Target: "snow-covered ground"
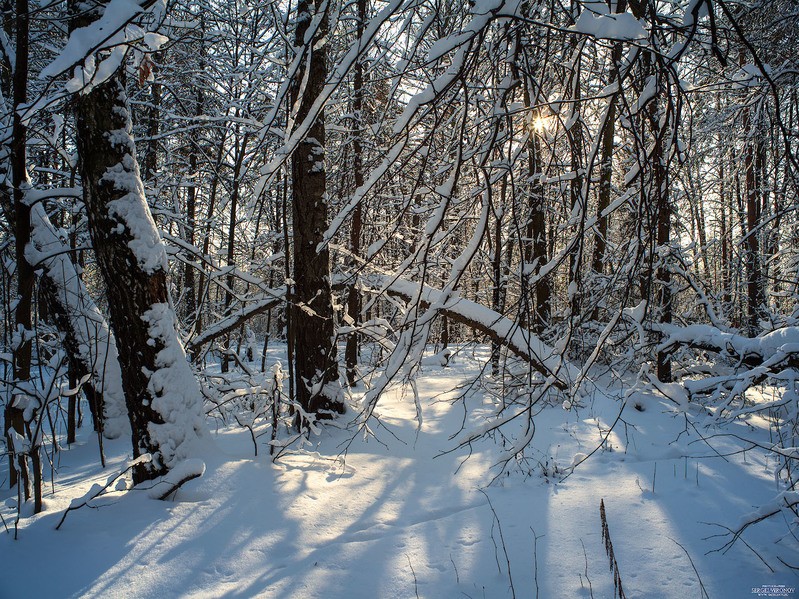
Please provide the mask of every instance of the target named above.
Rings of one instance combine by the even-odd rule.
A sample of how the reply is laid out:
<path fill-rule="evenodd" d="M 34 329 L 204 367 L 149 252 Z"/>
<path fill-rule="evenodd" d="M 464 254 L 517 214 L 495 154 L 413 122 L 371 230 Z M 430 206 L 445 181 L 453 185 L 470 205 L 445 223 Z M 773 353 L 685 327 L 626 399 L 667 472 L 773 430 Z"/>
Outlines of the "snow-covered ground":
<path fill-rule="evenodd" d="M 114 492 L 68 515 L 60 530 L 54 530 L 69 502 L 123 466 L 128 448 L 124 439 L 106 443 L 108 468 L 98 467 L 96 439 L 84 429 L 81 442 L 56 454 L 55 494 L 47 496 L 45 513 L 20 520 L 19 538 L 0 533 L 0 598 L 139 597 L 409 598 L 595 597 L 612 598 L 615 590 L 602 535 L 599 507 L 602 498 L 624 593 L 631 598 L 747 598 L 761 596 L 769 584 L 775 596 L 791 596 L 799 581 L 781 561 L 798 564 L 797 545 L 782 514 L 751 528 L 725 553 L 717 551 L 729 538 L 713 537 L 739 525 L 757 507 L 772 500 L 779 491 L 770 460 L 723 432 L 768 440 L 768 423 L 754 418 L 723 430 L 701 430 L 705 443 L 672 402 L 657 396 L 631 396 L 606 444 L 562 481 L 570 465 L 596 448 L 619 413 L 620 401 L 598 391 L 586 397 L 581 407 L 567 411 L 556 405 L 535 415 L 535 437 L 524 461 L 490 485 L 502 447 L 492 440 L 482 440 L 469 449 L 454 450 L 464 417 L 463 405 L 445 402 L 449 390 L 479 371 L 479 361 L 466 351 L 445 367 L 427 365 L 418 382 L 423 424 L 418 432 L 415 402 L 396 389 L 382 397 L 377 410 L 383 426 L 372 427 L 376 437 L 355 436 L 344 428 L 353 411 L 312 439 L 313 444 L 272 464 L 265 444 L 255 458 L 249 432 L 236 426 L 218 429 L 198 452 L 207 465 L 205 475 L 186 484 L 171 501 L 152 500 L 145 491 Z M 474 393 L 467 401 L 466 429 L 480 425 L 496 409 L 488 394 Z M 7 500 L 2 512 L 7 525 L 13 529 L 14 511 Z M 10 491 L 2 489 L 1 499 L 11 499 Z"/>

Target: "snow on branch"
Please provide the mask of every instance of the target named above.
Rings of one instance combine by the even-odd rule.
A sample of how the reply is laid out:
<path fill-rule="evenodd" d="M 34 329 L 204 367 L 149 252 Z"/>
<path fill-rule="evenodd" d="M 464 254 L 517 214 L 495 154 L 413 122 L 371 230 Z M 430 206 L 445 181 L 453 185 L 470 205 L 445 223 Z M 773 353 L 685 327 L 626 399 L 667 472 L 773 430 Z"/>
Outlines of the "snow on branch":
<path fill-rule="evenodd" d="M 75 28 L 65 45 L 54 59 L 39 72 L 39 79 L 48 80 L 48 84 L 38 98 L 23 107 L 22 119 L 26 123 L 38 112 L 75 93 L 87 93 L 93 88 L 105 82 L 117 72 L 131 47 L 135 46 L 143 52 L 156 52 L 169 38 L 155 32 L 147 32 L 132 22 L 149 11 L 158 22 L 163 14 L 163 3 L 157 0 L 111 0 L 104 8 L 102 15 L 85 26 Z M 67 76 L 67 82 L 61 83 L 63 74 Z"/>
<path fill-rule="evenodd" d="M 187 349 L 191 352 L 196 352 L 204 345 L 235 329 L 249 320 L 275 306 L 284 300 L 285 288 L 274 290 L 272 295 L 265 295 L 255 299 L 247 306 L 224 318 L 206 329 L 187 344 Z"/>
<path fill-rule="evenodd" d="M 723 331 L 713 326 L 700 324 L 681 326 L 660 324 L 655 327 L 664 334 L 664 340 L 657 346 L 657 351 L 674 351 L 680 347 L 687 347 L 709 351 L 731 358 L 746 366 L 753 367 L 765 366 L 771 370 L 789 367 L 794 368 L 799 367 L 799 327 L 786 327 L 769 332 L 757 337 L 751 338 L 738 334 Z"/>
<path fill-rule="evenodd" d="M 116 343 L 105 319 L 87 290 L 68 254 L 69 248 L 51 222 L 42 204 L 34 200 L 43 194 L 28 190 L 25 196 L 27 201 L 32 203 L 30 215 L 31 239 L 25 250 L 26 257 L 30 263 L 42 268 L 44 276 L 49 283 L 52 296 L 54 316 L 67 337 L 66 341 L 71 360 L 79 362 L 78 370 L 83 374 L 91 374 L 92 386 L 103 395 L 102 405 L 104 414 L 103 433 L 108 438 L 116 438 L 126 433 L 129 429 Z"/>
<path fill-rule="evenodd" d="M 418 297 L 422 306 L 435 311 L 455 322 L 465 325 L 486 335 L 493 341 L 502 345 L 545 376 L 554 378 L 553 384 L 562 389 L 568 388 L 571 382 L 578 378 L 580 370 L 566 360 L 554 349 L 514 321 L 478 303 L 464 299 L 455 293 L 444 296 L 443 292 L 426 285 L 420 288 L 419 284 L 401 279 L 385 276 L 378 279 L 380 290 L 386 293 L 399 296 L 408 301 Z"/>
<path fill-rule="evenodd" d="M 91 507 L 90 503 L 104 493 L 120 478 L 137 466 L 151 462 L 152 458 L 151 454 L 145 453 L 134 459 L 128 461 L 122 470 L 109 476 L 104 485 L 97 483 L 93 484 L 89 491 L 79 498 L 73 499 L 68 507 L 64 512 L 59 522 L 56 527 L 56 531 L 60 529 L 64 522 L 68 513 L 88 505 Z"/>
<path fill-rule="evenodd" d="M 160 500 L 165 500 L 187 482 L 200 477 L 205 473 L 206 467 L 204 462 L 197 458 L 192 458 L 180 462 L 175 466 L 166 474 L 154 480 L 150 487 L 146 487 L 150 498 Z"/>

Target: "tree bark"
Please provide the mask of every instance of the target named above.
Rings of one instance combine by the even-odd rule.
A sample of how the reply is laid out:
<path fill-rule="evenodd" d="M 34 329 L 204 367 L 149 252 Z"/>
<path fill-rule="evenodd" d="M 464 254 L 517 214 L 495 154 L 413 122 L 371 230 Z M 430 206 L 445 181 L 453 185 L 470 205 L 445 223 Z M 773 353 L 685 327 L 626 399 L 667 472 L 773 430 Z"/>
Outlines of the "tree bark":
<path fill-rule="evenodd" d="M 20 336 L 13 354 L 14 378 L 17 384 L 23 386 L 30 379 L 32 352 L 30 333 L 32 326 L 32 305 L 34 281 L 34 269 L 25 256 L 25 249 L 30 239 L 30 208 L 25 201 L 25 189 L 29 183 L 27 168 L 27 128 L 22 122 L 17 108 L 27 102 L 27 89 L 29 46 L 29 8 L 27 0 L 17 0 L 15 20 L 16 29 L 15 66 L 13 73 L 13 101 L 14 111 L 12 125 L 11 154 L 11 167 L 13 194 L 17 281 L 17 303 L 15 309 L 15 334 Z M 27 435 L 23 404 L 25 395 L 18 387 L 5 409 L 5 435 L 9 435 L 12 429 L 21 436 Z M 17 462 L 24 479 L 29 477 L 25 456 L 17 456 Z M 10 483 L 12 487 L 18 482 L 17 472 L 13 466 L 14 457 L 11 453 Z M 37 500 L 36 512 L 41 510 L 41 496 Z M 28 498 L 28 479 L 23 481 L 26 493 Z M 39 452 L 36 446 L 31 452 Z"/>
<path fill-rule="evenodd" d="M 760 183 L 757 168 L 757 155 L 760 143 L 760 136 L 758 124 L 751 117 L 751 110 L 748 106 L 743 109 L 743 130 L 747 137 L 744 158 L 745 175 L 746 213 L 745 266 L 747 281 L 747 326 L 750 336 L 756 336 L 760 328 L 760 319 L 764 316 L 765 297 L 761 263 L 759 233 L 759 226 L 761 218 Z"/>
<path fill-rule="evenodd" d="M 338 377 L 328 247 L 322 243 L 327 224 L 327 204 L 325 160 L 325 111 L 321 111 L 291 157 L 294 275 L 293 314 L 297 398 L 302 410 L 319 418 L 331 418 L 336 413 L 343 413 L 344 407 Z M 309 116 L 313 102 L 321 93 L 327 77 L 326 56 L 327 52 L 328 14 L 320 14 L 320 8 L 328 6 L 324 0 L 300 0 L 297 5 L 296 46 L 306 55 L 292 84 L 291 91 L 292 104 L 298 106 L 294 122 L 299 125 Z M 306 43 L 306 34 L 314 19 L 319 19 L 317 30 Z"/>
<path fill-rule="evenodd" d="M 356 189 L 363 185 L 364 181 L 363 164 L 363 151 L 361 137 L 363 130 L 363 61 L 359 58 L 354 66 L 353 81 L 353 109 L 355 134 L 353 138 L 353 170 L 354 184 Z M 359 348 L 357 328 L 360 320 L 361 296 L 355 280 L 348 290 L 347 308 L 348 324 L 355 330 L 347 336 L 345 351 L 345 360 L 347 381 L 350 387 L 356 385 Z M 360 253 L 362 231 L 363 209 L 362 204 L 358 203 L 353 213 L 350 235 L 350 251 L 357 257 Z M 366 13 L 366 0 L 357 0 L 357 18 L 356 35 L 358 39 L 362 38 Z"/>
<path fill-rule="evenodd" d="M 533 273 L 522 273 L 523 294 L 530 302 L 529 291 L 526 281 L 531 275 L 537 273 L 547 261 L 547 252 L 546 210 L 542 180 L 541 143 L 533 125 L 530 129 L 527 145 L 527 175 L 529 179 L 528 200 L 528 217 L 523 245 L 523 261 L 528 269 L 535 264 Z M 552 285 L 550 278 L 546 276 L 536 282 L 534 295 L 535 299 L 535 307 L 529 327 L 539 335 L 550 322 Z M 525 73 L 523 92 L 524 106 L 528 109 L 532 109 L 534 96 L 530 92 L 531 82 Z"/>
<path fill-rule="evenodd" d="M 176 460 L 183 456 L 183 442 L 202 430 L 199 388 L 190 371 L 174 327 L 174 315 L 170 306 L 166 278 L 167 264 L 165 250 L 146 201 L 132 137 L 129 110 L 124 86 L 118 74 L 75 99 L 77 146 L 89 228 L 100 272 L 105 284 L 114 335 L 122 341 L 118 347 L 123 386 L 131 427 L 134 459 L 145 453 L 152 454 L 153 460 L 134 469 L 134 482 L 138 483 L 165 474 Z"/>
<path fill-rule="evenodd" d="M 500 185 L 500 200 L 498 209 L 494 207 L 494 231 L 492 261 L 492 276 L 493 280 L 492 297 L 492 309 L 499 314 L 503 314 L 506 294 L 506 288 L 502 262 L 503 230 L 503 215 L 502 210 L 505 205 L 507 190 L 507 175 L 502 178 Z M 500 354 L 501 344 L 492 339 L 491 352 L 492 376 L 498 376 L 500 371 Z"/>
<path fill-rule="evenodd" d="M 230 314 L 235 278 L 231 271 L 235 266 L 236 232 L 237 214 L 240 192 L 240 179 L 242 166 L 248 141 L 248 134 L 240 138 L 238 125 L 236 125 L 234 139 L 235 159 L 232 183 L 232 188 L 229 203 L 229 219 L 227 253 L 227 263 L 231 270 L 226 279 L 226 287 L 224 301 L 224 312 L 226 316 Z M 222 357 L 221 372 L 225 373 L 229 371 L 230 352 L 230 340 L 228 336 L 226 347 L 226 351 Z"/>
<path fill-rule="evenodd" d="M 615 92 L 609 99 L 608 111 L 602 132 L 600 162 L 600 175 L 597 208 L 597 226 L 594 238 L 594 245 L 592 257 L 592 270 L 598 274 L 603 274 L 605 267 L 605 255 L 609 223 L 609 216 L 602 214 L 609 206 L 612 189 L 613 155 L 615 135 L 616 107 L 617 94 Z M 608 85 L 618 82 L 619 76 L 618 65 L 622 57 L 623 47 L 621 42 L 614 42 L 611 52 L 611 61 Z M 626 9 L 626 0 L 619 0 L 616 7 L 616 12 L 623 13 Z M 598 315 L 595 311 L 594 318 L 596 319 Z"/>

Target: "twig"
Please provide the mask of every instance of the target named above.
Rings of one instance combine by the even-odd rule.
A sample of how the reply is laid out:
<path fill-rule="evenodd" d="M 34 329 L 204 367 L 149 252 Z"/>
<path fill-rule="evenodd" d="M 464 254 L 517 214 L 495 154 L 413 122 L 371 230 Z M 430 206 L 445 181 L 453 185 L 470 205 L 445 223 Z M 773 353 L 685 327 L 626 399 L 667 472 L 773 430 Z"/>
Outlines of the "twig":
<path fill-rule="evenodd" d="M 414 578 L 415 591 L 415 595 L 417 599 L 419 599 L 418 587 L 418 583 L 417 578 L 410 559 L 409 555 L 406 552 L 406 557 L 408 561 L 409 565 L 410 568 Z"/>
<path fill-rule="evenodd" d="M 694 563 L 689 553 L 685 547 L 674 539 L 670 537 L 668 537 L 684 551 L 689 560 L 696 575 L 700 585 L 701 599 L 710 599 L 702 580 Z"/>
<path fill-rule="evenodd" d="M 450 559 L 454 569 L 456 576 L 456 584 L 460 585 L 458 570 L 451 553 L 450 554 Z"/>
<path fill-rule="evenodd" d="M 108 488 L 129 471 L 142 463 L 150 462 L 151 458 L 150 454 L 144 454 L 129 462 L 124 470 L 116 474 L 109 477 L 105 485 L 97 489 L 95 484 L 82 500 L 78 500 L 77 504 L 74 499 L 72 504 L 65 510 L 58 524 L 55 528 L 58 531 L 64 522 L 67 515 L 70 511 L 73 511 L 85 506 L 105 492 Z"/>
<path fill-rule="evenodd" d="M 491 501 L 488 495 L 482 489 L 478 489 L 486 498 L 493 515 L 494 520 L 496 522 L 500 537 L 502 547 L 506 562 L 509 581 L 512 599 L 516 599 L 514 584 L 512 578 L 510 561 L 502 530 L 500 521 Z M 625 599 L 624 597 L 619 599 Z M 492 538 L 493 540 L 493 533 Z"/>
<path fill-rule="evenodd" d="M 157 500 L 164 500 L 171 494 L 175 492 L 183 485 L 187 482 L 200 477 L 201 473 L 194 472 L 187 475 L 171 485 L 171 487 L 165 492 L 157 496 Z"/>
<path fill-rule="evenodd" d="M 561 482 L 568 478 L 573 473 L 575 469 L 592 456 L 604 446 L 614 429 L 616 425 L 621 420 L 621 416 L 626 405 L 626 399 L 622 404 L 622 405 L 614 421 L 599 444 L 589 453 L 569 468 L 567 473 L 561 478 Z"/>
<path fill-rule="evenodd" d="M 539 595 L 538 569 L 537 558 L 537 539 L 539 538 L 536 534 L 532 526 L 530 528 L 533 534 L 534 552 L 533 556 L 534 558 L 534 573 L 535 591 L 535 595 L 536 599 L 538 599 Z"/>
<path fill-rule="evenodd" d="M 588 565 L 587 554 L 584 543 L 580 538 L 581 545 L 583 549 L 585 566 L 584 573 L 587 583 L 588 581 L 589 592 L 591 599 L 593 599 L 593 593 L 592 584 L 588 575 Z"/>
<path fill-rule="evenodd" d="M 614 584 L 614 597 L 618 597 L 618 599 L 627 599 L 623 589 L 618 564 L 616 560 L 612 543 L 609 531 L 603 498 L 600 501 L 600 514 L 602 529 L 602 537 L 605 543 L 605 547 L 610 563 L 610 570 L 613 574 Z"/>

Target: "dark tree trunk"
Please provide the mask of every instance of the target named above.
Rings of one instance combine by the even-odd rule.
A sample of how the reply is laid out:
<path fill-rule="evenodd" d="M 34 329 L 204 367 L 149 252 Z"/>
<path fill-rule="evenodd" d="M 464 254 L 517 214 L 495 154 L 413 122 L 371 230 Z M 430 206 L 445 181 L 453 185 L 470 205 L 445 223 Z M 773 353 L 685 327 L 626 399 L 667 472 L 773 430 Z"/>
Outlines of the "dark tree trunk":
<path fill-rule="evenodd" d="M 227 264 L 231 270 L 226 279 L 227 288 L 225 292 L 224 303 L 224 313 L 226 317 L 230 315 L 235 279 L 232 269 L 235 267 L 236 233 L 238 206 L 240 194 L 240 183 L 241 171 L 248 141 L 248 134 L 240 138 L 236 126 L 235 142 L 234 146 L 236 153 L 233 173 L 232 188 L 229 203 L 229 219 L 227 253 Z M 228 336 L 225 353 L 222 358 L 221 369 L 223 373 L 228 372 L 230 359 L 230 337 Z"/>
<path fill-rule="evenodd" d="M 228 128 L 225 128 L 219 141 L 213 166 L 213 174 L 208 195 L 208 203 L 202 233 L 202 257 L 208 256 L 211 237 L 211 230 L 219 185 L 219 172 L 224 159 Z M 203 325 L 203 305 L 208 294 L 206 269 L 204 266 L 198 277 L 195 313 L 192 320 L 188 323 L 191 330 L 198 335 L 202 333 Z M 207 51 L 203 38 L 201 38 L 200 53 L 200 66 L 205 68 Z M 203 100 L 198 89 L 196 114 L 201 115 L 204 111 L 204 105 Z M 198 18 L 201 30 L 206 29 L 205 11 L 200 8 Z M 200 352 L 192 353 L 192 359 L 196 361 L 204 354 Z M 211 153 L 210 146 L 207 153 Z"/>
<path fill-rule="evenodd" d="M 187 189 L 186 204 L 186 242 L 193 247 L 195 240 L 197 187 L 198 183 L 196 175 L 198 167 L 196 144 L 192 144 L 189 159 L 189 166 L 190 172 L 194 178 Z M 184 265 L 183 272 L 183 284 L 185 296 L 185 312 L 188 322 L 193 322 L 196 317 L 197 305 L 195 285 L 195 267 L 187 261 Z"/>
<path fill-rule="evenodd" d="M 653 153 L 654 183 L 657 211 L 657 248 L 669 247 L 670 242 L 670 223 L 672 211 L 668 196 L 667 166 L 664 162 L 662 144 L 658 140 Z M 671 274 L 667 260 L 668 252 L 663 252 L 656 276 L 659 286 L 658 291 L 661 314 L 661 323 L 668 324 L 672 322 L 672 305 Z M 657 356 L 657 377 L 660 382 L 671 382 L 672 374 L 671 353 L 660 351 Z"/>
<path fill-rule="evenodd" d="M 360 187 L 364 182 L 362 147 L 361 136 L 363 132 L 363 64 L 359 58 L 354 66 L 353 85 L 353 107 L 355 134 L 353 140 L 353 168 L 354 184 L 356 188 Z M 347 338 L 345 352 L 345 358 L 347 382 L 351 387 L 356 384 L 359 347 L 357 328 L 360 321 L 361 296 L 357 286 L 357 279 L 353 279 L 353 284 L 349 287 L 347 305 L 348 324 L 355 329 Z M 353 213 L 350 235 L 350 250 L 354 256 L 360 255 L 360 251 L 362 231 L 362 205 L 360 202 Z M 356 35 L 359 39 L 363 34 L 364 24 L 366 17 L 366 0 L 357 0 L 357 18 Z"/>
<path fill-rule="evenodd" d="M 581 98 L 581 53 L 579 37 L 572 34 L 569 41 L 569 45 L 571 54 L 570 59 L 574 59 L 568 82 L 569 87 L 568 96 L 571 108 L 569 113 L 568 120 L 572 124 L 566 132 L 569 147 L 571 166 L 573 177 L 570 182 L 570 206 L 573 214 L 579 206 L 579 213 L 586 215 L 585 197 L 583 199 L 583 167 L 582 154 L 584 150 L 584 144 L 582 128 L 583 123 L 580 112 Z M 569 253 L 569 287 L 568 292 L 571 316 L 576 319 L 579 315 L 581 302 L 580 298 L 581 288 L 580 271 L 583 258 L 584 218 L 580 218 L 577 233 L 577 242 Z M 579 7 L 573 0 L 571 10 L 575 21 L 579 13 Z"/>
<path fill-rule="evenodd" d="M 505 282 L 502 263 L 503 218 L 502 209 L 505 205 L 507 189 L 507 175 L 502 180 L 500 186 L 500 209 L 494 209 L 495 224 L 494 231 L 492 261 L 492 276 L 493 280 L 492 297 L 492 309 L 499 314 L 503 313 L 506 293 L 505 288 Z M 500 371 L 500 359 L 501 345 L 496 341 L 492 340 L 491 353 L 492 376 L 498 376 Z"/>
<path fill-rule="evenodd" d="M 615 133 L 616 109 L 617 94 L 613 94 L 609 100 L 608 110 L 602 133 L 600 156 L 600 175 L 597 208 L 597 224 L 592 259 L 592 270 L 598 274 L 603 274 L 605 267 L 605 255 L 609 225 L 609 217 L 602 213 L 609 207 L 612 189 L 613 157 Z M 621 42 L 614 42 L 611 54 L 611 63 L 608 84 L 611 85 L 619 79 L 618 65 L 622 58 L 623 46 Z M 626 0 L 618 0 L 616 11 L 622 14 L 626 9 Z M 595 311 L 594 318 L 599 316 Z"/>
<path fill-rule="evenodd" d="M 296 369 L 295 373 L 297 398 L 302 410 L 319 418 L 330 418 L 335 413 L 343 413 L 344 408 L 338 377 L 328 247 L 322 243 L 327 224 L 325 153 L 325 119 L 322 111 L 316 118 L 292 156 L 292 199 L 294 274 L 293 319 Z M 300 0 L 297 7 L 296 46 L 308 55 L 294 79 L 291 90 L 292 103 L 298 106 L 295 122 L 299 125 L 309 116 L 312 104 L 321 93 L 327 77 L 326 57 L 327 15 L 323 15 L 318 30 L 306 45 L 305 37 L 313 18 L 326 3 L 321 0 Z"/>
<path fill-rule="evenodd" d="M 745 266 L 747 281 L 747 322 L 749 335 L 753 337 L 757 335 L 760 329 L 760 320 L 764 317 L 765 300 L 760 251 L 759 228 L 761 217 L 761 192 L 757 166 L 757 158 L 760 142 L 759 138 L 760 134 L 758 124 L 752 122 L 751 111 L 747 105 L 744 109 L 743 120 L 743 131 L 749 138 L 746 143 L 744 159 L 745 173 L 746 205 L 746 221 Z"/>
<path fill-rule="evenodd" d="M 147 63 L 154 77 L 150 87 L 151 97 L 150 104 L 147 108 L 147 120 L 148 138 L 147 143 L 146 154 L 144 162 L 144 179 L 150 184 L 155 185 L 158 166 L 158 142 L 157 138 L 159 133 L 160 125 L 161 85 L 157 78 L 158 74 L 159 65 L 162 59 L 162 52 L 153 53 L 153 60 Z M 145 83 L 141 79 L 140 84 Z"/>
<path fill-rule="evenodd" d="M 547 253 L 546 209 L 542 179 L 541 142 L 533 126 L 527 142 L 527 176 L 530 182 L 528 188 L 528 213 L 522 245 L 522 257 L 526 269 L 535 264 L 534 276 L 547 261 Z M 548 275 L 535 282 L 535 307 L 529 326 L 537 335 L 544 330 L 550 321 L 552 284 Z M 522 278 L 522 324 L 526 325 L 526 315 L 531 301 L 529 285 L 527 284 L 530 274 L 523 273 Z M 535 96 L 531 91 L 532 82 L 525 73 L 523 79 L 523 99 L 525 108 L 532 109 Z"/>
<path fill-rule="evenodd" d="M 200 396 L 177 338 L 166 283 L 166 253 L 146 201 L 133 141 L 128 103 L 121 75 L 117 75 L 75 98 L 77 145 L 89 230 L 106 290 L 114 335 L 121 340 L 118 349 L 123 388 L 131 426 L 134 458 L 149 452 L 153 457 L 152 462 L 139 464 L 132 473 L 136 483 L 163 475 L 179 457 L 182 443 L 199 430 Z M 72 22 L 76 26 L 86 25 L 95 15 L 83 13 Z"/>
<path fill-rule="evenodd" d="M 719 234 L 721 239 L 720 273 L 722 293 L 722 313 L 727 317 L 732 299 L 731 289 L 732 285 L 732 270 L 730 250 L 730 242 L 732 223 L 732 217 L 731 202 L 732 194 L 727 192 L 727 187 L 725 179 L 725 162 L 727 158 L 727 152 L 722 152 L 719 165 L 720 193 L 720 230 Z"/>
<path fill-rule="evenodd" d="M 647 105 L 642 125 L 644 130 L 649 129 L 652 151 L 649 161 L 651 170 L 651 178 L 648 184 L 648 199 L 650 210 L 654 210 L 656 231 L 655 248 L 652 260 L 658 262 L 654 277 L 655 286 L 650 288 L 648 294 L 654 294 L 660 313 L 660 323 L 671 324 L 673 315 L 670 261 L 670 237 L 672 208 L 669 197 L 668 158 L 664 142 L 666 135 L 661 135 L 662 129 L 670 126 L 669 119 L 662 119 L 662 111 L 667 110 L 665 106 L 666 89 L 660 74 L 654 74 L 657 78 L 654 98 Z M 656 375 L 660 382 L 671 382 L 672 376 L 671 353 L 660 350 L 656 356 Z M 643 80 L 657 68 L 655 64 L 657 57 L 651 52 L 647 51 L 644 56 Z"/>
<path fill-rule="evenodd" d="M 11 147 L 11 169 L 13 188 L 14 222 L 17 274 L 17 303 L 15 309 L 15 333 L 25 335 L 13 352 L 14 379 L 20 384 L 30 380 L 32 349 L 29 333 L 32 327 L 31 317 L 34 281 L 35 276 L 33 268 L 25 257 L 25 249 L 30 239 L 30 208 L 25 201 L 25 187 L 28 183 L 26 146 L 27 131 L 16 108 L 27 101 L 27 90 L 29 41 L 28 37 L 29 21 L 28 0 L 17 0 L 15 20 L 16 29 L 15 66 L 13 74 L 13 104 L 15 108 L 13 117 Z M 17 391 L 5 408 L 5 434 L 9 434 L 12 429 L 21 436 L 27 435 L 23 409 L 19 404 L 23 397 Z M 18 463 L 24 479 L 28 478 L 26 460 L 19 455 Z M 11 487 L 18 483 L 17 473 L 12 464 L 10 478 Z M 37 497 L 37 512 L 41 510 L 41 497 Z M 28 495 L 28 480 L 23 480 L 27 499 Z M 32 452 L 37 452 L 39 448 L 32 448 Z M 14 455 L 10 453 L 10 459 L 14 460 Z"/>
<path fill-rule="evenodd" d="M 190 137 L 189 156 L 189 173 L 191 180 L 187 189 L 186 206 L 186 240 L 193 247 L 196 240 L 197 206 L 198 188 L 200 184 L 200 179 L 198 171 L 198 160 L 197 156 L 200 150 L 199 130 L 193 129 Z M 187 316 L 187 322 L 194 324 L 197 317 L 197 293 L 195 279 L 195 267 L 187 261 L 184 265 L 183 279 L 185 298 L 185 312 Z M 194 115 L 198 120 L 202 117 L 204 110 L 204 95 L 200 87 L 194 89 L 195 104 Z M 204 53 L 201 49 L 201 56 L 200 67 L 204 67 Z"/>
<path fill-rule="evenodd" d="M 112 171 L 141 185 L 133 148 L 123 143 L 113 143 L 108 131 L 131 130 L 124 87 L 116 76 L 86 94 L 79 96 L 76 101 L 77 143 L 89 228 L 101 274 L 106 286 L 112 325 L 117 338 L 124 340 L 118 349 L 127 406 L 131 423 L 134 457 L 147 453 L 157 454 L 160 448 L 152 440 L 148 427 L 149 423 L 164 424 L 163 416 L 151 405 L 155 398 L 148 388 L 149 374 L 157 370 L 156 357 L 162 348 L 153 343 L 142 314 L 154 304 L 167 303 L 166 273 L 162 265 L 144 267 L 130 246 L 135 236 L 124 221 L 119 219 L 113 208 L 114 203 L 125 197 L 131 191 L 119 188 L 105 173 Z M 149 468 L 138 466 L 134 472 L 134 481 L 139 482 L 164 474 L 167 470 L 164 464 L 154 464 Z"/>
<path fill-rule="evenodd" d="M 547 261 L 547 249 L 546 210 L 543 185 L 541 179 L 540 142 L 534 132 L 528 144 L 529 148 L 529 176 L 534 179 L 530 186 L 529 209 L 529 219 L 526 234 L 526 251 L 525 262 L 529 265 L 536 261 L 535 275 L 539 272 L 541 268 Z M 535 333 L 541 333 L 549 323 L 551 311 L 551 282 L 549 276 L 544 276 L 535 283 L 535 310 L 531 328 Z"/>

